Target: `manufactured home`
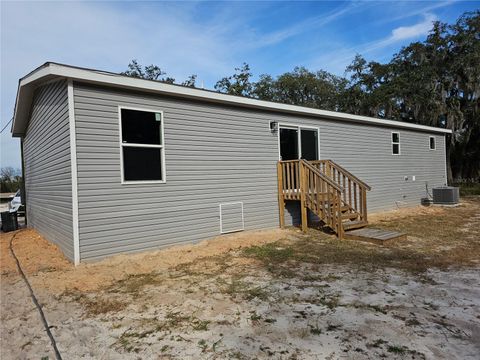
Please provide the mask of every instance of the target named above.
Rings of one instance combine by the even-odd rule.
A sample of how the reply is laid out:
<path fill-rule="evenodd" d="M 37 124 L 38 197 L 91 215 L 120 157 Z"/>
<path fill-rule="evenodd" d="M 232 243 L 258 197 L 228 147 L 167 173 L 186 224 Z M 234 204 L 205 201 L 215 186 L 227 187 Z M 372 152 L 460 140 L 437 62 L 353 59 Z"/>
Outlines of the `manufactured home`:
<path fill-rule="evenodd" d="M 12 130 L 13 136 L 21 138 L 28 225 L 59 246 L 66 256 L 74 262 L 93 260 L 120 253 L 140 251 L 196 241 L 235 231 L 276 228 L 316 219 L 325 223 L 341 238 L 347 230 L 364 226 L 368 223 L 367 213 L 419 204 L 430 188 L 446 184 L 446 129 L 263 101 L 54 63 L 46 63 L 19 80 Z"/>

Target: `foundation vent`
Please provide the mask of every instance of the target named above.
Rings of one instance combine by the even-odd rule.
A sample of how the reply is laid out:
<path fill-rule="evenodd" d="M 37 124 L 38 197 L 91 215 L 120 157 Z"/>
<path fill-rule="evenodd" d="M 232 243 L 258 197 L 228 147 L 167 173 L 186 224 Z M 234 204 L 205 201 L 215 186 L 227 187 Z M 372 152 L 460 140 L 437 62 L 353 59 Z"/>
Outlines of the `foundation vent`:
<path fill-rule="evenodd" d="M 244 230 L 244 219 L 243 202 L 234 202 L 232 203 L 223 203 L 219 205 L 220 217 L 220 230 L 221 234 L 235 232 Z"/>

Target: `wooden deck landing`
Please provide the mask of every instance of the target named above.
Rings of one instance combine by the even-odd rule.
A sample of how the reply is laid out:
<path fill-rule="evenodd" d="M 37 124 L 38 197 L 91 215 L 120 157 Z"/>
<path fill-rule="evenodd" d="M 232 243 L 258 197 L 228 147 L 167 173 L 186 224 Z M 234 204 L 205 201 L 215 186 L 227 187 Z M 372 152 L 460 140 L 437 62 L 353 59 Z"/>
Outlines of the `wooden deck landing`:
<path fill-rule="evenodd" d="M 396 240 L 406 240 L 407 234 L 394 231 L 386 230 L 371 228 L 362 228 L 345 232 L 344 239 L 365 241 L 373 243 L 382 245 L 388 242 Z"/>

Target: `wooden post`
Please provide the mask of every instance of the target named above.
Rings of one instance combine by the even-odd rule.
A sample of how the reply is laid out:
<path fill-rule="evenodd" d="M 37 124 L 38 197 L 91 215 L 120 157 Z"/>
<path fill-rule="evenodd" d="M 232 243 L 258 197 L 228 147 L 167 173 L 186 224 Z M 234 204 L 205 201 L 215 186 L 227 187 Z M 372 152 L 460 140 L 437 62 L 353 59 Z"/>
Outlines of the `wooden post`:
<path fill-rule="evenodd" d="M 305 198 L 306 184 L 306 173 L 305 175 L 306 170 L 302 162 L 300 160 L 299 164 L 300 168 L 300 179 L 301 211 L 301 221 L 302 231 L 305 232 L 307 231 L 307 210 Z"/>
<path fill-rule="evenodd" d="M 327 159 L 326 166 L 326 173 L 327 177 L 332 178 L 332 170 L 330 162 Z"/>
<path fill-rule="evenodd" d="M 367 216 L 367 203 L 366 194 L 366 190 L 362 185 L 362 191 L 361 189 L 362 197 L 362 220 L 366 222 L 368 221 Z"/>
<path fill-rule="evenodd" d="M 337 219 L 336 219 L 338 226 L 338 231 L 337 235 L 340 241 L 341 240 L 343 239 L 343 227 L 341 211 L 341 193 L 338 193 L 337 191 Z"/>
<path fill-rule="evenodd" d="M 283 189 L 283 171 L 281 162 L 278 162 L 277 165 L 278 188 L 278 196 L 279 216 L 279 220 L 280 228 L 284 228 L 285 224 L 284 213 L 284 206 L 285 208 Z"/>

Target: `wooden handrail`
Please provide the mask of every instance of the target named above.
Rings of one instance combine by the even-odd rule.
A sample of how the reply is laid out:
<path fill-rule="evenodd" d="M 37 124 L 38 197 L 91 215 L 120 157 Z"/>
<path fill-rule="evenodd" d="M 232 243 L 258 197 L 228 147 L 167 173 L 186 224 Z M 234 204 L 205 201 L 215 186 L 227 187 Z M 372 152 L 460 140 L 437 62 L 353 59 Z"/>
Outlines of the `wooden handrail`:
<path fill-rule="evenodd" d="M 366 190 L 370 191 L 371 187 L 347 170 L 338 164 L 331 160 L 315 160 L 310 162 L 313 164 L 322 163 L 328 163 L 332 166 L 336 168 L 345 175 L 349 177 L 351 179 L 355 181 L 360 185 L 364 187 Z"/>
<path fill-rule="evenodd" d="M 342 202 L 349 207 L 350 211 L 358 213 L 361 221 L 367 222 L 367 204 L 366 195 L 367 191 L 371 190 L 370 186 L 348 171 L 336 163 L 331 160 L 317 160 L 310 163 L 317 168 L 327 176 L 340 185 L 344 191 L 342 195 Z"/>
<path fill-rule="evenodd" d="M 314 212 L 323 221 L 336 232 L 338 237 L 342 239 L 343 233 L 341 209 L 342 205 L 342 187 L 332 179 L 326 175 L 306 160 L 291 160 L 287 161 L 279 161 L 277 170 L 278 176 L 278 181 L 280 221 L 280 226 L 284 227 L 284 212 L 285 200 L 301 200 L 301 210 L 302 230 L 307 231 L 307 208 Z"/>
<path fill-rule="evenodd" d="M 342 191 L 340 186 L 334 182 L 305 160 L 300 161 L 303 176 L 302 197 L 302 227 L 305 232 L 306 228 L 306 208 L 310 209 L 331 228 L 336 232 L 338 237 L 342 239 L 343 233 L 341 211 L 341 201 Z"/>
<path fill-rule="evenodd" d="M 300 160 L 304 166 L 310 169 L 318 175 L 316 176 L 318 176 L 328 183 L 337 190 L 341 192 L 343 191 L 343 190 L 340 185 L 339 185 L 330 178 L 322 173 L 320 170 L 313 166 L 307 161 L 303 159 Z"/>
<path fill-rule="evenodd" d="M 339 165 L 330 160 L 309 161 L 301 159 L 297 160 L 278 161 L 278 197 L 280 213 L 280 226 L 284 227 L 284 212 L 285 200 L 296 200 L 301 202 L 301 208 L 302 230 L 307 231 L 307 208 L 314 212 L 325 224 L 334 230 L 339 238 L 343 238 L 344 228 L 343 220 L 355 218 L 366 224 L 367 220 L 367 203 L 366 192 L 372 188 Z"/>

